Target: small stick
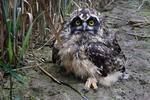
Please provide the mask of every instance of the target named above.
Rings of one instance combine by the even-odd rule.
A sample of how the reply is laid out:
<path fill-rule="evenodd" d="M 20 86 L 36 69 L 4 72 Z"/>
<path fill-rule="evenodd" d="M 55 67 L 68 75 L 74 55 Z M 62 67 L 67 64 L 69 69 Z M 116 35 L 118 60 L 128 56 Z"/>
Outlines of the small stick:
<path fill-rule="evenodd" d="M 18 70 L 31 68 L 35 67 L 37 66 L 25 66 L 27 67 L 16 68 L 18 69 L 13 69 L 13 71 L 17 71 Z"/>
<path fill-rule="evenodd" d="M 59 84 L 61 84 L 61 82 L 59 81 L 49 73 L 43 68 L 39 65 L 36 66 L 39 67 L 41 71 L 42 71 L 51 78 L 51 79 Z"/>

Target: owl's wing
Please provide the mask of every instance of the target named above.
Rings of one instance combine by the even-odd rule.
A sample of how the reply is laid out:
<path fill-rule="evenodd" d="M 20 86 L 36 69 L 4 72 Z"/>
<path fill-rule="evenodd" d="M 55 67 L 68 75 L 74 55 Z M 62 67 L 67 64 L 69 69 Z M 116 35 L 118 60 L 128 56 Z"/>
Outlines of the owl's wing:
<path fill-rule="evenodd" d="M 118 44 L 117 45 L 117 41 L 114 40 L 114 41 L 113 45 L 111 45 L 107 46 L 106 44 L 99 42 L 93 42 L 89 43 L 86 51 L 88 55 L 90 60 L 99 68 L 99 72 L 104 76 L 107 76 L 108 73 L 114 70 L 118 69 L 118 70 L 122 69 L 123 63 L 120 62 L 124 62 L 125 58 L 121 51 L 121 50 Z M 119 67 L 121 68 L 119 68 L 118 67 Z"/>

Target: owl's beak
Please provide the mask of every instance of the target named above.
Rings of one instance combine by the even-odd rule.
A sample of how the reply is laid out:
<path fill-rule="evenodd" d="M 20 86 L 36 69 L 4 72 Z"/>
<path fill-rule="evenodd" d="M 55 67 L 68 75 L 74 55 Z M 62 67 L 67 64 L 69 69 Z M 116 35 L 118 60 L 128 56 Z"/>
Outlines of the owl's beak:
<path fill-rule="evenodd" d="M 85 21 L 82 25 L 83 32 L 84 31 L 85 31 L 87 27 L 87 23 Z"/>

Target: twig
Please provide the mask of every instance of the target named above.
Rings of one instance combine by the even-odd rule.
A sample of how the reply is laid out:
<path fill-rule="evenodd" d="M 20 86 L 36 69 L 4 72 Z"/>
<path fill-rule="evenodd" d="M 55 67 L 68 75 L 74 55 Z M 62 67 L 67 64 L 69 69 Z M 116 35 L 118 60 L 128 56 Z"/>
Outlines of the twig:
<path fill-rule="evenodd" d="M 137 35 L 136 37 L 135 35 L 136 40 L 138 41 L 139 40 Z"/>
<path fill-rule="evenodd" d="M 72 0 L 71 2 L 75 4 L 79 9 L 80 7 L 76 2 Z"/>
<path fill-rule="evenodd" d="M 27 67 L 16 68 L 18 69 L 13 69 L 13 71 L 22 70 L 23 69 L 27 69 L 35 67 L 38 67 L 36 66 L 25 66 Z"/>
<path fill-rule="evenodd" d="M 53 34 L 55 35 L 56 39 L 61 46 L 63 46 L 63 44 L 59 36 L 59 34 L 58 34 L 56 29 L 55 28 L 53 23 L 52 22 L 51 17 L 50 17 L 48 12 L 45 6 L 42 1 L 43 0 L 38 0 L 39 4 L 40 2 L 40 6 L 45 12 L 45 17 L 47 20 L 47 21 L 51 28 Z"/>
<path fill-rule="evenodd" d="M 129 35 L 130 35 L 140 38 L 150 38 L 150 36 L 145 37 L 147 36 L 142 36 L 134 34 L 126 33 Z"/>
<path fill-rule="evenodd" d="M 64 23 L 64 15 L 62 9 L 60 9 L 60 22 L 63 23 Z"/>
<path fill-rule="evenodd" d="M 150 25 L 150 21 L 141 20 L 137 21 L 130 20 L 129 23 L 130 24 L 136 27 L 138 26 L 145 25 Z"/>
<path fill-rule="evenodd" d="M 39 67 L 40 70 L 42 71 L 54 81 L 59 84 L 61 84 L 61 82 L 59 81 L 49 73 L 42 67 L 39 65 L 36 66 Z"/>
<path fill-rule="evenodd" d="M 27 53 L 26 55 L 33 56 L 34 59 L 37 59 L 35 60 L 43 64 L 45 62 L 43 61 L 38 58 L 34 56 L 32 48 L 31 47 L 32 54 Z"/>
<path fill-rule="evenodd" d="M 39 48 L 36 50 L 40 50 L 46 45 L 53 39 L 53 37 L 51 38 L 43 45 Z"/>

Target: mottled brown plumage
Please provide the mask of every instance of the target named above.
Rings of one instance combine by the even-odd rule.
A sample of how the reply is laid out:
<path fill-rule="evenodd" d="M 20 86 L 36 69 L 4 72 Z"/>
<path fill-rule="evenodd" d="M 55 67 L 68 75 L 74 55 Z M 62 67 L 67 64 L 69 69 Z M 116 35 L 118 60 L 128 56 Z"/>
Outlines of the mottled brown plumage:
<path fill-rule="evenodd" d="M 87 89 L 88 90 L 92 85 L 94 89 L 97 89 L 97 85 L 95 84 L 99 83 L 106 86 L 110 86 L 111 85 L 118 80 L 118 79 L 122 74 L 125 70 L 125 57 L 120 47 L 117 42 L 115 34 L 109 30 L 107 28 L 104 23 L 103 18 L 100 13 L 93 9 L 85 8 L 81 8 L 79 9 L 74 11 L 69 18 L 64 26 L 64 30 L 60 31 L 60 36 L 63 43 L 63 47 L 60 46 L 57 41 L 55 42 L 53 52 L 53 60 L 54 62 L 58 61 L 62 63 L 60 64 L 63 65 L 67 71 L 67 72 L 71 72 L 82 79 L 86 79 L 85 89 Z"/>

